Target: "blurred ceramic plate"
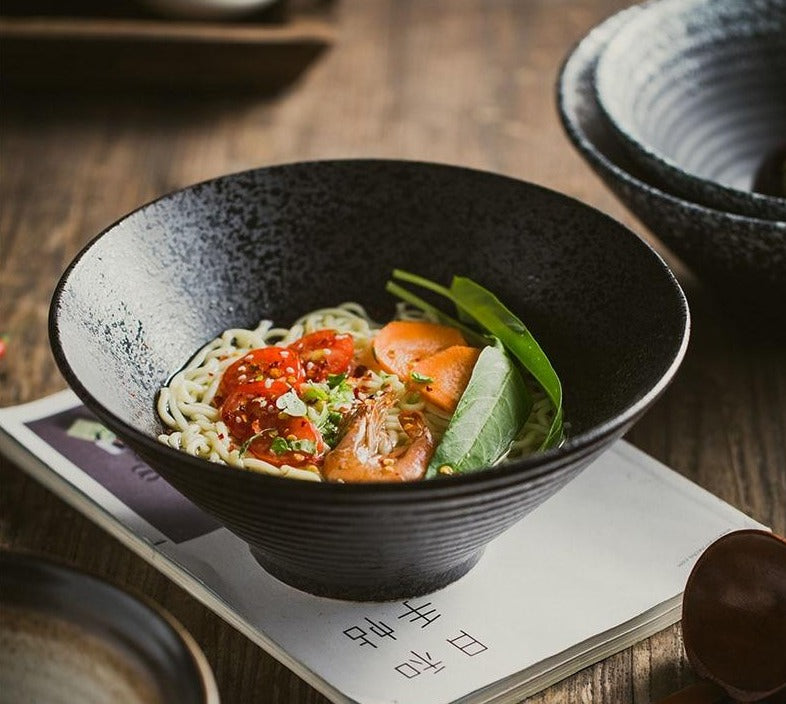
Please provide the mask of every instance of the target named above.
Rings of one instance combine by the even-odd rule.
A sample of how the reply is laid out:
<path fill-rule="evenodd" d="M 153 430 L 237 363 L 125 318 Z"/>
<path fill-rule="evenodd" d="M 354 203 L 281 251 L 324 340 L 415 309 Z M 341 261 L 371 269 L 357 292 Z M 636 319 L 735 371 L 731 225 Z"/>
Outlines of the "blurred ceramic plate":
<path fill-rule="evenodd" d="M 218 704 L 219 698 L 212 672 L 202 652 L 187 631 L 163 610 L 95 577 L 35 556 L 2 552 L 0 556 L 0 601 L 3 617 L 0 621 L 0 703 L 34 702 L 38 704 L 121 702 L 128 704 L 163 704 L 169 702 L 188 704 Z"/>

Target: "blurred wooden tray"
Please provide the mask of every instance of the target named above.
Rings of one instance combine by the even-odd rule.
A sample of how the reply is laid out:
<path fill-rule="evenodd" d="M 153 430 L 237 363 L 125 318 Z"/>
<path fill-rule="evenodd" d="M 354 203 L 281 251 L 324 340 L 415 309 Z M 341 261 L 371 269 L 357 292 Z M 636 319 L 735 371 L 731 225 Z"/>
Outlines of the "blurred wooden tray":
<path fill-rule="evenodd" d="M 84 90 L 122 90 L 129 87 L 144 87 L 178 91 L 188 90 L 277 92 L 291 83 L 334 41 L 335 33 L 327 8 L 322 12 L 278 14 L 272 22 L 269 17 L 229 23 L 172 20 L 141 13 L 137 16 L 125 15 L 103 17 L 86 14 L 62 15 L 26 13 L 15 14 L 0 10 L 0 62 L 4 87 L 21 88 L 55 87 Z"/>

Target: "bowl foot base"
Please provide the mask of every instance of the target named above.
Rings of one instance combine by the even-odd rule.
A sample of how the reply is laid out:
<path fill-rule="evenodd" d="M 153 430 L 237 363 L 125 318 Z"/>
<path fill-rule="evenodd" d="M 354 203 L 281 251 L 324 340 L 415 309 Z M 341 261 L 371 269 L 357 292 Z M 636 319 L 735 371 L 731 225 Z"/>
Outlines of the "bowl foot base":
<path fill-rule="evenodd" d="M 416 597 L 433 592 L 450 584 L 463 576 L 476 565 L 482 555 L 483 549 L 472 554 L 468 559 L 452 565 L 446 569 L 434 570 L 422 569 L 402 570 L 397 576 L 381 581 L 377 578 L 371 578 L 362 582 L 345 577 L 326 575 L 318 579 L 300 574 L 286 568 L 259 549 L 249 546 L 253 556 L 263 569 L 276 578 L 292 587 L 319 596 L 351 601 L 389 601 Z"/>

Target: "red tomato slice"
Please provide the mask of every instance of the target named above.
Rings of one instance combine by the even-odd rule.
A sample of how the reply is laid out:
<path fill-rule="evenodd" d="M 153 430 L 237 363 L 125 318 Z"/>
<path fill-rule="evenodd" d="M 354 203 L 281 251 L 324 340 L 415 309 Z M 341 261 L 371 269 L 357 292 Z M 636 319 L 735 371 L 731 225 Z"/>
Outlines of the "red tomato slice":
<path fill-rule="evenodd" d="M 297 353 L 305 369 L 305 374 L 308 379 L 314 381 L 324 381 L 330 374 L 341 374 L 348 370 L 354 354 L 354 343 L 351 335 L 347 333 L 339 333 L 334 330 L 326 329 L 308 334 L 291 344 L 289 348 Z"/>
<path fill-rule="evenodd" d="M 282 414 L 275 404 L 278 397 L 291 388 L 280 380 L 269 385 L 266 380 L 237 386 L 222 405 L 221 412 L 222 417 L 236 443 L 241 444 L 251 439 L 248 450 L 253 455 L 276 466 L 287 465 L 299 467 L 317 463 L 324 452 L 325 445 L 321 435 L 315 425 L 305 417 L 294 417 Z"/>
<path fill-rule="evenodd" d="M 294 417 L 286 416 L 282 418 L 275 416 L 276 425 L 272 429 L 264 430 L 252 440 L 249 446 L 249 451 L 256 457 L 276 466 L 288 465 L 295 467 L 304 467 L 310 464 L 315 465 L 320 461 L 325 449 L 325 445 L 319 431 L 313 423 L 304 417 Z M 286 439 L 288 444 L 295 447 L 287 450 L 276 445 Z"/>
<path fill-rule="evenodd" d="M 215 405 L 221 405 L 237 386 L 262 381 L 269 378 L 274 380 L 279 387 L 282 383 L 288 386 L 282 393 L 290 388 L 298 389 L 300 385 L 305 379 L 305 373 L 299 357 L 286 348 L 275 346 L 253 349 L 236 361 L 225 370 L 215 398 Z"/>
<path fill-rule="evenodd" d="M 285 382 L 276 381 L 269 384 L 265 381 L 259 381 L 248 384 L 237 385 L 221 406 L 221 417 L 236 442 L 243 443 L 251 436 L 267 427 L 275 428 L 275 421 L 280 410 L 275 406 L 276 399 L 291 388 Z"/>

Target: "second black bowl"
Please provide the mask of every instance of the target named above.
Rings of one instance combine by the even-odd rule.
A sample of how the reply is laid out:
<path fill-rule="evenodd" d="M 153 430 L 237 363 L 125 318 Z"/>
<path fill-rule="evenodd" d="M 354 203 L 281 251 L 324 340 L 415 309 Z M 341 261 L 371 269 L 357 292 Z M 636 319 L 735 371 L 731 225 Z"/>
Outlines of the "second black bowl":
<path fill-rule="evenodd" d="M 786 193 L 757 192 L 757 176 L 763 163 L 786 145 L 786 0 L 654 0 L 639 6 L 636 13 L 624 12 L 627 21 L 618 24 L 599 54 L 594 74 L 598 105 L 633 161 L 673 194 L 715 209 L 762 219 L 786 220 Z"/>
<path fill-rule="evenodd" d="M 621 145 L 598 104 L 594 82 L 596 65 L 607 44 L 625 24 L 644 12 L 646 6 L 635 5 L 609 18 L 594 28 L 571 50 L 561 69 L 557 85 L 557 106 L 564 130 L 579 153 L 626 207 L 699 277 L 710 286 L 725 308 L 746 327 L 770 337 L 782 335 L 786 319 L 786 222 L 748 217 L 706 207 L 674 195 L 652 181 Z"/>
<path fill-rule="evenodd" d="M 675 374 L 688 342 L 688 311 L 682 291 L 660 257 L 632 232 L 600 212 L 555 192 L 501 176 L 443 165 L 386 161 L 341 161 L 284 165 L 228 176 L 180 191 L 139 209 L 105 231 L 81 252 L 57 286 L 51 309 L 50 334 L 56 359 L 71 386 L 96 414 L 180 491 L 249 543 L 260 564 L 285 582 L 314 593 L 350 599 L 389 599 L 429 592 L 458 578 L 477 562 L 486 544 L 555 492 L 619 436 L 646 410 Z M 308 310 L 349 300 L 359 301 L 380 322 L 393 317 L 394 301 L 383 288 L 393 267 L 405 268 L 446 283 L 454 273 L 466 275 L 495 291 L 530 327 L 562 376 L 569 439 L 559 449 L 466 476 L 395 485 L 361 485 L 303 482 L 229 468 L 187 455 L 157 442 L 162 429 L 154 405 L 159 388 L 198 348 L 227 328 L 253 325 L 265 317 L 285 326 Z"/>

